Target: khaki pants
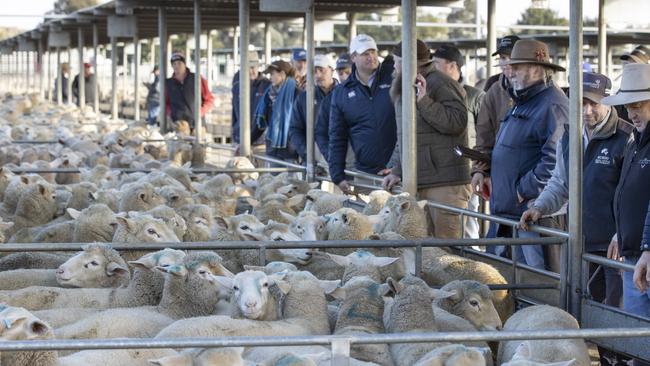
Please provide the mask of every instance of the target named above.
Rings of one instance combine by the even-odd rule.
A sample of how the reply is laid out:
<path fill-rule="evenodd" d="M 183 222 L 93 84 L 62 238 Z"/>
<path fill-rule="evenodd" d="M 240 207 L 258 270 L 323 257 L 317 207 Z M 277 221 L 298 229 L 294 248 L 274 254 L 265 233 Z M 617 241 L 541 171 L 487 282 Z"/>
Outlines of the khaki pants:
<path fill-rule="evenodd" d="M 446 186 L 421 189 L 418 192 L 418 199 L 432 201 L 443 204 L 466 209 L 471 195 L 471 189 L 469 184 L 464 185 Z M 452 212 L 432 208 L 428 206 L 429 219 L 432 226 L 432 233 L 435 238 L 441 238 L 456 239 L 461 238 L 461 230 L 460 215 Z"/>

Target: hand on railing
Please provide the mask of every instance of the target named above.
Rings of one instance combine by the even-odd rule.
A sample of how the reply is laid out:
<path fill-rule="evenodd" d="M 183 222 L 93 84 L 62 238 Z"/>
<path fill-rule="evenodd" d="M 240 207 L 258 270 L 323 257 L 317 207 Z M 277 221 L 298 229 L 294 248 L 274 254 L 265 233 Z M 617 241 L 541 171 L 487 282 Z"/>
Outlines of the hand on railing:
<path fill-rule="evenodd" d="M 338 187 L 342 190 L 344 194 L 353 194 L 353 192 L 350 184 L 345 180 L 342 180 L 338 185 Z"/>
<path fill-rule="evenodd" d="M 519 222 L 518 227 L 523 230 L 528 231 L 529 227 L 527 222 L 535 223 L 541 218 L 542 214 L 540 210 L 534 207 L 532 207 L 524 212 L 521 217 Z"/>
<path fill-rule="evenodd" d="M 648 288 L 648 284 L 650 281 L 650 251 L 645 250 L 637 262 L 635 268 L 633 277 L 633 281 L 636 286 L 641 293 L 645 292 Z"/>
<path fill-rule="evenodd" d="M 621 261 L 621 256 L 620 258 L 618 247 L 617 234 L 614 234 L 609 245 L 607 252 L 607 258 L 612 260 Z"/>

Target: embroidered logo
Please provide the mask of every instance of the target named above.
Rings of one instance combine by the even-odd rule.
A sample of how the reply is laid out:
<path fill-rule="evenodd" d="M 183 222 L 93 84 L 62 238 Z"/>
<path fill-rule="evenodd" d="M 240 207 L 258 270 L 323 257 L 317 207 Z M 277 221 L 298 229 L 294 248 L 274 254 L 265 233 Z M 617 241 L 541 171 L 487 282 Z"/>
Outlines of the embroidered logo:
<path fill-rule="evenodd" d="M 350 91 L 348 94 L 348 98 L 352 98 L 356 96 L 356 95 L 355 91 Z"/>
<path fill-rule="evenodd" d="M 611 165 L 612 163 L 610 156 L 609 158 L 609 153 L 608 148 L 605 148 L 601 149 L 600 154 L 594 159 L 594 163 L 596 164 L 605 165 Z"/>
<path fill-rule="evenodd" d="M 380 87 L 378 88 L 383 89 L 390 88 L 391 85 L 389 84 L 382 84 L 378 86 Z"/>
<path fill-rule="evenodd" d="M 606 155 L 608 155 L 608 150 L 607 148 L 604 148 L 601 150 L 601 154 Z"/>
<path fill-rule="evenodd" d="M 640 159 L 639 163 L 642 169 L 643 169 L 648 165 L 650 165 L 650 159 L 646 158 L 645 158 L 641 160 Z"/>
<path fill-rule="evenodd" d="M 535 52 L 535 57 L 538 62 L 543 62 L 545 61 L 547 57 L 546 53 L 544 49 L 537 49 Z"/>

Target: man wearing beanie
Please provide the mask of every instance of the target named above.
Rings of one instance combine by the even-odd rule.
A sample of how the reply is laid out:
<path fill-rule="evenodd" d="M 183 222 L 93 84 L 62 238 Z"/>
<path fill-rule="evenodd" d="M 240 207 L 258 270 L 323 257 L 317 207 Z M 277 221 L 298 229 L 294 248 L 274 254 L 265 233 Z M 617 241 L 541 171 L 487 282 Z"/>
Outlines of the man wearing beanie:
<path fill-rule="evenodd" d="M 172 78 L 166 79 L 166 115 L 171 118 L 172 122 L 183 121 L 187 121 L 193 132 L 195 126 L 194 113 L 194 103 L 195 99 L 194 90 L 194 86 L 195 74 L 190 71 L 186 66 L 184 55 L 178 52 L 174 52 L 170 60 L 173 70 Z M 206 79 L 201 76 L 201 83 L 200 87 L 201 93 L 201 103 L 200 115 L 203 119 L 206 113 L 214 106 L 214 98 L 210 90 Z"/>

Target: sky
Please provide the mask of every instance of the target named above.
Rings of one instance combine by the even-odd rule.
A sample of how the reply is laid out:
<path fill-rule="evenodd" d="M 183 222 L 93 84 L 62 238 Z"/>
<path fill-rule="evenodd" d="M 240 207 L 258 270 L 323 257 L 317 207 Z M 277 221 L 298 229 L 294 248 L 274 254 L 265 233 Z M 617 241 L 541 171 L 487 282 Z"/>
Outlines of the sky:
<path fill-rule="evenodd" d="M 17 27 L 23 29 L 32 29 L 42 21 L 42 15 L 53 8 L 54 0 L 21 0 L 21 5 L 20 9 L 8 9 L 8 7 L 3 7 L 0 11 L 0 26 L 4 26 Z M 497 26 L 514 24 L 519 17 L 522 11 L 530 5 L 530 1 L 526 0 L 497 0 Z M 640 8 L 650 8 L 650 1 L 644 0 L 607 0 L 608 9 L 619 9 L 623 5 L 635 9 L 630 12 L 621 12 L 626 18 L 635 14 L 642 14 L 646 19 L 649 9 L 640 10 Z M 569 19 L 569 0 L 549 0 L 551 8 L 558 11 L 560 16 Z M 597 16 L 597 8 L 598 0 L 583 0 L 583 10 L 585 17 L 594 18 Z M 487 16 L 487 0 L 478 0 L 479 9 L 484 20 Z M 41 17 L 9 17 L 3 15 L 37 15 Z M 621 21 L 618 19 L 611 19 L 614 21 Z"/>

